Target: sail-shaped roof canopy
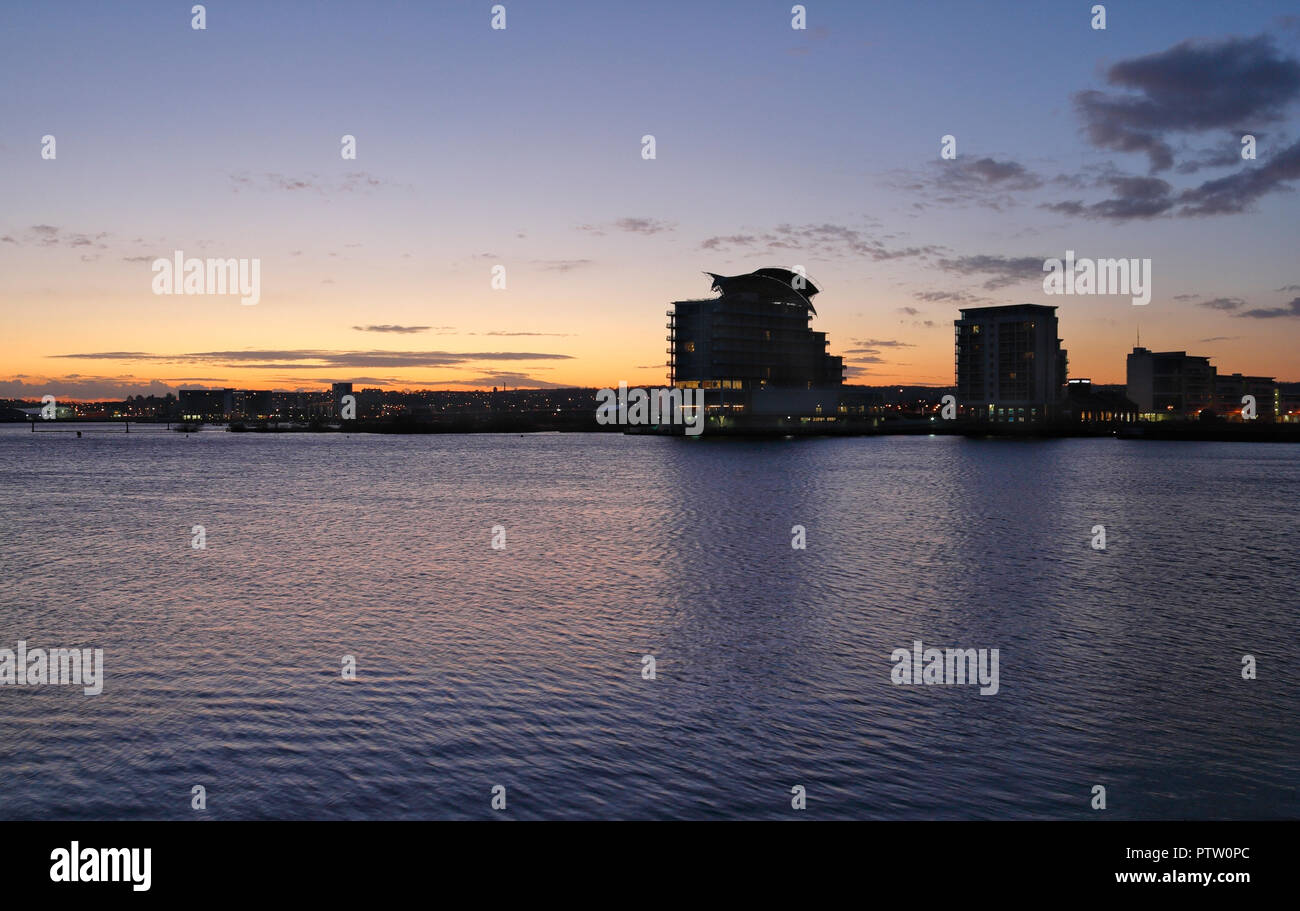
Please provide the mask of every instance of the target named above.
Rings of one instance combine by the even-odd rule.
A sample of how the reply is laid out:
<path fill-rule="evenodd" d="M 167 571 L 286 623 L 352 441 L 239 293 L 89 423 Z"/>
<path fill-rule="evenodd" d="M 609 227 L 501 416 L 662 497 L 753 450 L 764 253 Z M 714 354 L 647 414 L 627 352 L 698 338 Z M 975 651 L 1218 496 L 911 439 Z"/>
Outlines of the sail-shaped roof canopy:
<path fill-rule="evenodd" d="M 768 301 L 804 307 L 815 315 L 816 311 L 810 299 L 821 290 L 813 280 L 802 273 L 778 267 L 766 267 L 750 273 L 733 276 L 724 276 L 713 273 L 705 273 L 713 279 L 712 289 L 724 294 L 751 294 Z"/>

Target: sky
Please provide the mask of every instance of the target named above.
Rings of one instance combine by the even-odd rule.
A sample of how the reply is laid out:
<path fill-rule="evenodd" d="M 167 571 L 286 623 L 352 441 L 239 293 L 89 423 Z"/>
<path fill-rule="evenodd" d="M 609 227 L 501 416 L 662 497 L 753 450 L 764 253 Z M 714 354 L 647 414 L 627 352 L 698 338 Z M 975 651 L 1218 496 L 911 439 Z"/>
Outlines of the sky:
<path fill-rule="evenodd" d="M 675 300 L 710 296 L 708 276 L 800 265 L 821 288 L 813 328 L 827 332 L 853 383 L 946 385 L 953 382 L 953 323 L 960 307 L 1023 303 L 1056 305 L 1072 377 L 1123 383 L 1125 356 L 1134 344 L 1211 356 L 1220 370 L 1300 380 L 1300 206 L 1300 16 L 1292 2 L 1111 2 L 1100 30 L 1088 2 L 806 2 L 806 29 L 792 29 L 791 2 L 505 2 L 505 29 L 493 29 L 491 2 L 208 2 L 204 30 L 192 29 L 191 2 L 3 4 L 0 19 L 0 396 L 94 399 L 207 387 L 319 389 L 336 380 L 392 389 L 652 385 L 666 381 L 665 312 Z M 1043 292 L 1043 263 L 1073 250 L 1077 257 L 1150 259 L 1153 295 L 1145 307 L 1124 296 L 1056 296 Z M 154 294 L 154 260 L 185 257 L 259 260 L 261 297 Z M 355 136 L 356 159 L 342 158 L 342 136 Z M 954 136 L 956 158 L 941 158 L 942 136 Z M 1256 138 L 1255 159 L 1241 157 L 1244 134 Z M 493 288 L 493 267 L 504 267 L 505 288 Z"/>

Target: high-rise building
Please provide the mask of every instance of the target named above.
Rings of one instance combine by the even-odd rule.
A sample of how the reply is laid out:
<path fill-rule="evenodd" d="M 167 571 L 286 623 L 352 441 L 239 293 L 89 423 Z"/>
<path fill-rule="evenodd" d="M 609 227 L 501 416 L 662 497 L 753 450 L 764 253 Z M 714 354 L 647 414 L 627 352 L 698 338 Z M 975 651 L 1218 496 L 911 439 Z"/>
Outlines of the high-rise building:
<path fill-rule="evenodd" d="M 343 397 L 349 395 L 353 395 L 353 384 L 349 382 L 337 382 L 332 384 L 333 405 L 334 405 L 332 416 L 336 418 L 341 417 L 343 406 Z"/>
<path fill-rule="evenodd" d="M 960 411 L 965 417 L 998 422 L 1033 422 L 1056 416 L 1067 374 L 1067 358 L 1058 335 L 1058 323 L 1055 306 L 1025 304 L 961 309 L 961 318 L 955 321 L 956 396 Z"/>
<path fill-rule="evenodd" d="M 811 300 L 820 290 L 806 275 L 781 268 L 763 268 L 745 275 L 725 276 L 709 273 L 718 297 L 674 302 L 668 314 L 669 381 L 673 386 L 704 389 L 707 414 L 804 415 L 836 415 L 843 378 L 843 358 L 828 354 L 826 333 L 811 330 L 810 323 L 816 312 Z"/>

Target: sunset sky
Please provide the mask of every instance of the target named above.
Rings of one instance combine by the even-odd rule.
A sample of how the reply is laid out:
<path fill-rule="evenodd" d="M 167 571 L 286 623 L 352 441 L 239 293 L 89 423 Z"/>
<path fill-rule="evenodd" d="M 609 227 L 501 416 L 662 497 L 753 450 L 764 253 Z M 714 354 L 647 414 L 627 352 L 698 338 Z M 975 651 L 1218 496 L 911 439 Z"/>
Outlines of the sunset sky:
<path fill-rule="evenodd" d="M 858 384 L 953 382 L 953 322 L 959 307 L 1024 302 L 1057 305 L 1072 375 L 1119 383 L 1139 328 L 1144 346 L 1210 355 L 1220 369 L 1300 380 L 1300 20 L 1294 2 L 1109 3 L 1106 30 L 1091 29 L 1090 2 L 807 3 L 807 30 L 791 29 L 791 2 L 506 2 L 507 29 L 490 29 L 491 2 L 377 3 L 208 2 L 206 30 L 191 29 L 190 2 L 6 4 L 0 12 L 0 292 L 5 325 L 0 397 L 101 398 L 202 386 L 314 390 L 336 380 L 394 388 L 654 384 L 665 381 L 665 311 L 672 301 L 710 294 L 706 275 L 801 264 L 822 288 L 816 320 Z M 1151 258 L 1154 294 L 1145 308 L 1124 297 L 1051 297 L 1042 291 L 1042 261 L 1072 250 L 1079 256 Z M 248 307 L 232 296 L 154 295 L 152 260 L 185 256 L 261 259 L 261 301 Z M 956 136 L 958 159 L 940 160 L 943 135 Z M 1256 136 L 1258 159 L 1241 159 L 1242 134 Z M 342 135 L 356 136 L 357 160 L 340 158 Z M 492 290 L 491 268 L 505 266 L 507 289 Z M 656 159 L 642 159 L 642 135 L 655 136 Z M 40 156 L 45 134 L 56 137 L 56 159 Z"/>

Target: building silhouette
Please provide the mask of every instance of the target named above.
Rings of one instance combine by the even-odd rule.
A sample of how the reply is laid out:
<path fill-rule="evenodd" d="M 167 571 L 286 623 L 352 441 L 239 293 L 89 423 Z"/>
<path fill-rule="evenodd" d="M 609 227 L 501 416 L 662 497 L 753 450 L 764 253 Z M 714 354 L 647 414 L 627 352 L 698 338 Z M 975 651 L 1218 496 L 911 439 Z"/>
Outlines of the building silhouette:
<path fill-rule="evenodd" d="M 1059 408 L 1059 416 L 1064 422 L 1094 426 L 1113 426 L 1132 423 L 1140 419 L 1137 405 L 1128 398 L 1122 386 L 1096 385 L 1088 378 L 1072 378 L 1067 381 L 1063 399 Z"/>
<path fill-rule="evenodd" d="M 180 389 L 178 394 L 179 398 L 179 410 L 181 418 L 187 420 L 217 421 L 228 420 L 234 412 L 234 388 L 222 389 Z"/>
<path fill-rule="evenodd" d="M 353 384 L 350 382 L 336 382 L 332 384 L 331 390 L 333 401 L 333 412 L 330 417 L 337 418 L 341 417 L 343 409 L 343 400 L 345 396 L 353 395 Z"/>
<path fill-rule="evenodd" d="M 960 318 L 955 321 L 956 397 L 960 412 L 967 418 L 997 422 L 1034 422 L 1056 417 L 1067 375 L 1067 358 L 1058 335 L 1058 323 L 1055 306 L 1026 304 L 962 309 Z"/>
<path fill-rule="evenodd" d="M 1239 373 L 1225 375 L 1216 373 L 1214 410 L 1219 416 L 1239 416 L 1242 410 L 1244 396 L 1251 395 L 1256 399 L 1256 420 L 1271 422 L 1281 420 L 1285 413 L 1281 390 L 1274 377 L 1244 376 Z"/>
<path fill-rule="evenodd" d="M 718 297 L 674 302 L 668 313 L 669 383 L 675 387 L 703 389 L 706 414 L 722 421 L 740 417 L 833 418 L 837 414 L 844 370 L 842 357 L 828 355 L 826 334 L 810 329 L 811 318 L 817 314 L 811 300 L 821 289 L 802 273 L 780 268 L 764 268 L 744 275 L 726 276 L 708 273 Z"/>
<path fill-rule="evenodd" d="M 1189 355 L 1184 351 L 1155 352 L 1143 347 L 1135 347 L 1127 357 L 1127 394 L 1137 405 L 1145 420 L 1191 419 L 1199 417 L 1203 411 L 1226 416 L 1241 416 L 1243 396 L 1250 395 L 1256 398 L 1256 419 L 1267 422 L 1278 420 L 1284 411 L 1279 387 L 1274 378 L 1239 374 L 1220 375 L 1208 356 Z"/>

